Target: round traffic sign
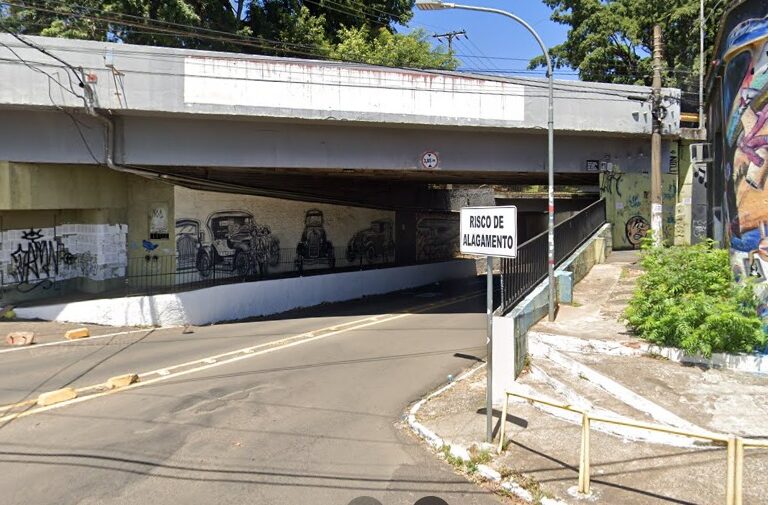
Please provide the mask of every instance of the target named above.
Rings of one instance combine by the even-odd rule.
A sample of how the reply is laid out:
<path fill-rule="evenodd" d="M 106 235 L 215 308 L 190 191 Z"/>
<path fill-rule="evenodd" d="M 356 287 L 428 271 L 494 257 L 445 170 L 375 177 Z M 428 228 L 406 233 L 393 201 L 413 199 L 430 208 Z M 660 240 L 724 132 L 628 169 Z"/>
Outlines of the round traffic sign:
<path fill-rule="evenodd" d="M 421 164 L 422 168 L 429 169 L 434 169 L 438 168 L 439 162 L 439 158 L 437 152 L 432 151 L 428 151 L 423 153 L 421 159 Z"/>

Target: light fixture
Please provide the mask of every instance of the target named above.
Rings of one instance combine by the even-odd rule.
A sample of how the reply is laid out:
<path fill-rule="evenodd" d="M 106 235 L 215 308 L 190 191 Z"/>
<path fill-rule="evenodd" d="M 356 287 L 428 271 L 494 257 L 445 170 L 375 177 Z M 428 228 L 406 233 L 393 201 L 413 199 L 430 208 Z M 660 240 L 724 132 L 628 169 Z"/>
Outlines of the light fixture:
<path fill-rule="evenodd" d="M 415 4 L 418 9 L 423 10 L 436 10 L 449 9 L 454 8 L 454 4 L 450 3 L 446 3 L 440 0 L 417 0 Z"/>

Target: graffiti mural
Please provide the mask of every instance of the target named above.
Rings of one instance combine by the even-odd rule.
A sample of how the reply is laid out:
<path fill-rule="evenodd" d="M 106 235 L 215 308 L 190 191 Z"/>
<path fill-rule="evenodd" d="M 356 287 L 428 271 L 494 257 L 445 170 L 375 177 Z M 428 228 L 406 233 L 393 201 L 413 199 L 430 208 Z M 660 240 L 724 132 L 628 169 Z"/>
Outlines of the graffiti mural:
<path fill-rule="evenodd" d="M 650 226 L 647 220 L 643 216 L 636 215 L 627 220 L 625 227 L 625 231 L 626 239 L 633 248 L 639 248 L 643 239 L 647 236 Z"/>
<path fill-rule="evenodd" d="M 347 248 L 346 257 L 348 262 L 353 263 L 357 261 L 362 262 L 364 258 L 369 264 L 375 263 L 380 261 L 385 263 L 394 260 L 395 253 L 394 226 L 392 220 L 389 219 L 373 220 L 368 228 L 356 232 L 349 241 Z"/>
<path fill-rule="evenodd" d="M 206 230 L 202 232 L 200 221 L 189 218 L 178 218 L 175 224 L 176 232 L 177 270 L 187 270 L 195 268 L 203 278 L 208 277 L 216 269 L 234 273 L 239 276 L 258 275 L 263 276 L 268 273 L 268 268 L 276 266 L 280 260 L 280 240 L 272 234 L 270 226 L 257 223 L 251 213 L 240 210 L 216 211 L 206 218 Z M 209 241 L 205 242 L 205 237 L 209 237 Z"/>
<path fill-rule="evenodd" d="M 768 288 L 765 284 L 768 259 L 768 191 L 765 184 L 768 173 L 768 16 L 747 19 L 734 26 L 730 31 L 721 52 L 725 65 L 722 99 L 724 134 L 723 172 L 725 193 L 724 218 L 730 225 L 726 227 L 724 239 L 730 244 L 732 267 L 737 278 L 749 277 L 758 282 L 757 293 L 764 301 L 768 300 Z"/>
<path fill-rule="evenodd" d="M 613 244 L 614 249 L 635 249 L 640 247 L 641 241 L 650 231 L 650 174 L 638 173 L 622 173 L 615 164 L 613 172 L 601 174 L 601 187 L 605 190 L 601 193 L 606 199 L 606 206 L 609 222 L 614 223 Z M 666 242 L 673 242 L 675 234 L 675 205 L 677 198 L 677 174 L 662 173 L 662 198 L 663 204 L 662 229 Z"/>
<path fill-rule="evenodd" d="M 311 209 L 306 211 L 305 215 L 304 228 L 300 239 L 296 247 L 296 256 L 295 263 L 297 270 L 302 271 L 305 264 L 312 264 L 323 263 L 327 264 L 329 268 L 333 268 L 336 263 L 334 247 L 328 236 L 324 226 L 325 222 L 324 216 L 322 211 L 318 209 Z"/>
<path fill-rule="evenodd" d="M 179 282 L 192 282 L 220 276 L 259 276 L 308 270 L 350 266 L 370 263 L 370 257 L 376 263 L 382 263 L 384 256 L 394 261 L 395 227 L 395 212 L 322 204 L 309 205 L 303 202 L 250 195 L 243 195 L 209 192 L 177 187 L 175 191 L 175 213 L 176 269 L 185 275 L 178 276 Z"/>
<path fill-rule="evenodd" d="M 125 252 L 127 225 L 89 225 L 67 224 L 54 228 L 32 228 L 21 230 L 11 230 L 0 233 L 0 275 L 1 283 L 6 286 L 14 286 L 19 292 L 27 292 L 37 289 L 49 289 L 57 281 L 79 278 L 85 278 L 99 281 L 124 276 L 127 263 Z"/>
<path fill-rule="evenodd" d="M 417 234 L 416 239 L 416 261 L 436 261 L 449 259 L 455 257 L 459 253 L 460 233 L 460 227 L 459 214 L 424 214 L 417 216 L 416 225 Z"/>

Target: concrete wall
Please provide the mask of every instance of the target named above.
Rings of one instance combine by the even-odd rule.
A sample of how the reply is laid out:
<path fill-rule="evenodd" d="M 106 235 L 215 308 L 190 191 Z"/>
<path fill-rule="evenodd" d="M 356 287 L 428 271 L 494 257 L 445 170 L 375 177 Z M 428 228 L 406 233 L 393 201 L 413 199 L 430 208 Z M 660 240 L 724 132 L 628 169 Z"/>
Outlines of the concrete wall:
<path fill-rule="evenodd" d="M 730 248 L 732 268 L 737 278 L 751 278 L 755 283 L 755 289 L 762 303 L 759 309 L 768 327 L 768 320 L 768 229 L 768 125 L 765 120 L 768 115 L 768 4 L 758 0 L 737 3 L 724 17 L 716 51 L 722 65 L 715 70 L 723 78 L 716 82 L 716 89 L 710 100 L 711 116 L 709 136 L 714 151 L 713 176 L 708 183 L 712 236 L 717 239 L 721 237 Z"/>
<path fill-rule="evenodd" d="M 33 41 L 91 76 L 98 107 L 116 112 L 125 111 L 148 113 L 287 118 L 317 121 L 348 121 L 464 127 L 491 127 L 539 130 L 546 127 L 547 85 L 544 79 L 503 79 L 454 73 L 395 69 L 345 63 L 128 45 L 89 41 L 28 37 Z M 649 135 L 651 126 L 648 87 L 560 81 L 555 88 L 557 128 L 563 130 Z M 7 34 L 0 34 L 0 40 L 6 47 L 0 48 L 0 75 L 3 81 L 17 84 L 0 88 L 0 104 L 21 107 L 82 107 L 83 101 L 55 85 L 50 92 L 48 78 L 22 64 L 12 52 L 47 71 L 66 74 L 60 63 L 23 44 Z M 664 122 L 665 133 L 676 135 L 679 125 L 679 90 L 664 90 L 670 112 Z M 120 72 L 120 79 L 115 79 L 113 69 Z"/>
<path fill-rule="evenodd" d="M 626 170 L 621 166 L 614 165 L 611 172 L 600 173 L 601 195 L 605 197 L 608 221 L 615 225 L 612 241 L 614 249 L 635 249 L 640 247 L 641 240 L 650 232 L 650 158 L 644 170 Z M 670 151 L 677 155 L 677 142 L 664 142 L 663 146 L 667 156 L 666 162 L 663 166 L 662 181 L 663 219 L 663 233 L 665 242 L 672 243 L 675 237 L 675 214 L 678 197 L 678 173 L 670 173 Z"/>
<path fill-rule="evenodd" d="M 514 309 L 504 316 L 493 314 L 493 348 L 492 352 L 493 366 L 492 389 L 494 403 L 504 402 L 504 393 L 512 384 L 523 368 L 528 347 L 527 331 L 548 314 L 549 282 L 547 278 L 526 297 L 520 301 Z M 606 224 L 568 258 L 556 271 L 556 277 L 558 284 L 558 301 L 566 304 L 573 300 L 573 288 L 589 271 L 595 264 L 603 262 L 611 251 L 611 224 Z"/>
<path fill-rule="evenodd" d="M 16 309 L 17 317 L 121 326 L 135 325 L 164 326 L 187 324 L 201 325 L 217 322 L 272 314 L 317 304 L 347 300 L 409 288 L 444 280 L 476 276 L 476 266 L 474 260 L 460 260 L 450 262 L 314 276 L 225 285 L 177 294 L 105 299 Z"/>

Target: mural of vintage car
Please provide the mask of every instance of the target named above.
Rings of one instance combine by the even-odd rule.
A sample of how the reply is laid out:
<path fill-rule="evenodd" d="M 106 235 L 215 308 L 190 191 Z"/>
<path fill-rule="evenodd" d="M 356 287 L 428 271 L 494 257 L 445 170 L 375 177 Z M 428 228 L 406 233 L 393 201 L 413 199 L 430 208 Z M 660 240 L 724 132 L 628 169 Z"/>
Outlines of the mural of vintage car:
<path fill-rule="evenodd" d="M 419 218 L 417 222 L 417 261 L 440 261 L 450 259 L 455 256 L 459 248 L 459 221 L 455 218 L 447 216 L 429 216 Z"/>
<path fill-rule="evenodd" d="M 280 259 L 280 249 L 279 240 L 271 234 L 271 230 L 268 226 L 260 225 L 255 222 L 252 214 L 245 211 L 217 211 L 207 218 L 207 228 L 212 241 L 199 249 L 196 264 L 198 270 L 203 277 L 207 277 L 220 265 L 224 267 L 224 271 L 229 271 L 244 277 L 252 274 L 267 275 L 268 266 L 276 266 Z"/>
<path fill-rule="evenodd" d="M 395 252 L 395 245 L 392 220 L 386 219 L 379 219 L 371 222 L 370 227 L 359 231 L 353 235 L 348 244 L 346 254 L 346 259 L 351 263 L 355 262 L 358 258 L 362 261 L 364 258 L 370 265 L 380 259 L 386 262 L 394 258 Z"/>
<path fill-rule="evenodd" d="M 297 245 L 296 252 L 295 266 L 298 271 L 302 272 L 305 265 L 310 264 L 327 263 L 329 268 L 334 268 L 335 264 L 335 253 L 331 241 L 327 240 L 327 235 L 324 226 L 324 219 L 323 212 L 318 209 L 311 209 L 306 211 L 305 216 L 305 226 L 300 241 Z"/>
<path fill-rule="evenodd" d="M 177 219 L 175 225 L 176 231 L 177 269 L 178 271 L 193 269 L 197 266 L 198 255 L 203 242 L 203 233 L 201 230 L 200 220 L 184 218 L 182 219 Z"/>

